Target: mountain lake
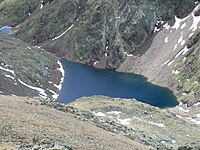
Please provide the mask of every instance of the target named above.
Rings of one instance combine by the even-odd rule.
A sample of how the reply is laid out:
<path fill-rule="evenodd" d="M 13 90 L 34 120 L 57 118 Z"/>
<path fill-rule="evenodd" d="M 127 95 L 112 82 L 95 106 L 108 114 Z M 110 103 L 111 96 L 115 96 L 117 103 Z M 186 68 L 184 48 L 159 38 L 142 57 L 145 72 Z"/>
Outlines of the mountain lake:
<path fill-rule="evenodd" d="M 173 107 L 179 104 L 173 92 L 166 88 L 155 85 L 147 81 L 147 78 L 143 76 L 131 73 L 125 73 L 117 72 L 113 70 L 105 69 L 98 69 L 93 67 L 78 63 L 70 62 L 66 60 L 60 60 L 63 66 L 65 71 L 65 75 L 63 84 L 58 99 L 59 102 L 65 103 L 69 103 L 79 98 L 83 97 L 87 97 L 97 95 L 106 96 L 116 98 L 124 98 L 131 99 L 133 98 L 139 101 L 158 107 L 162 108 Z"/>

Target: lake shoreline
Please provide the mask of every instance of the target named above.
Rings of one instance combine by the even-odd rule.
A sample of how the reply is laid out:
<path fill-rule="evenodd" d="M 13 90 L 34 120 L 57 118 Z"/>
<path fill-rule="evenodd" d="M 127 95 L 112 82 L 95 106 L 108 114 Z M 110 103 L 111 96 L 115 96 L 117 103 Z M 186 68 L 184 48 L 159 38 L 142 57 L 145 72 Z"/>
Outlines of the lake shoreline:
<path fill-rule="evenodd" d="M 178 105 L 178 103 L 174 95 L 169 89 L 152 84 L 148 81 L 146 77 L 137 74 L 129 73 L 118 72 L 113 70 L 105 69 L 99 69 L 86 65 L 65 60 L 62 60 L 61 62 L 64 68 L 65 72 L 67 72 L 67 76 L 65 76 L 59 96 L 57 100 L 64 103 L 68 103 L 81 97 L 87 96 L 100 95 L 108 96 L 118 98 L 123 98 L 130 99 L 134 98 L 145 103 L 151 104 L 155 106 L 163 108 L 168 107 L 174 107 Z"/>

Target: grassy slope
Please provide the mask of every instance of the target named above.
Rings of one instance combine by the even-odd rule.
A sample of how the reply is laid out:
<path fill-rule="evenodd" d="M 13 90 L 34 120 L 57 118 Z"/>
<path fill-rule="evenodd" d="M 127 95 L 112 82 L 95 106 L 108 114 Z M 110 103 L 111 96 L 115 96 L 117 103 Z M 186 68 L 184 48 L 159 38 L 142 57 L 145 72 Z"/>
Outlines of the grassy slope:
<path fill-rule="evenodd" d="M 0 26 L 8 25 L 9 26 L 13 26 L 17 25 L 25 20 L 29 15 L 29 13 L 35 12 L 33 11 L 38 7 L 39 1 L 40 0 L 1 0 L 0 3 Z"/>

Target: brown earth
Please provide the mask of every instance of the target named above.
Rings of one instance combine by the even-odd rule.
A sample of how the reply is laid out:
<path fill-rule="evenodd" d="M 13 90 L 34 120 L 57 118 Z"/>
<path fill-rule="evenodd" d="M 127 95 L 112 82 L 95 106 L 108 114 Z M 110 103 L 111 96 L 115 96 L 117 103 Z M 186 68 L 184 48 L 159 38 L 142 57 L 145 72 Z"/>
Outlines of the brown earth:
<path fill-rule="evenodd" d="M 148 147 L 144 146 L 139 143 L 132 140 L 120 134 L 116 134 L 109 132 L 97 127 L 91 123 L 82 121 L 75 117 L 71 114 L 63 112 L 57 110 L 44 105 L 39 105 L 42 103 L 36 98 L 29 98 L 2 96 L 1 94 L 0 99 L 0 147 L 10 149 L 18 144 L 23 143 L 31 143 L 34 137 L 45 138 L 55 140 L 60 142 L 69 144 L 72 148 L 76 150 L 80 149 L 89 150 L 106 150 L 104 149 L 116 150 L 148 149 Z"/>

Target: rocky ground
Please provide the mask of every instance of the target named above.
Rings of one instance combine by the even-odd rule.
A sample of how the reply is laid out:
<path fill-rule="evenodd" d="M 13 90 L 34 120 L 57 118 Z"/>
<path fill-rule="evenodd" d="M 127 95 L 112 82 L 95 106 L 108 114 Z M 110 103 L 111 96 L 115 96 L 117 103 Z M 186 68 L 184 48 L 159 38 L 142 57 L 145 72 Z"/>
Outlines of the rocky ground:
<path fill-rule="evenodd" d="M 126 61 L 118 68 L 118 71 L 127 72 L 132 72 L 136 73 L 141 74 L 147 77 L 149 81 L 159 85 L 167 87 L 173 91 L 177 97 L 180 102 L 186 103 L 190 106 L 198 102 L 200 97 L 199 86 L 199 76 L 200 78 L 199 69 L 199 57 L 200 59 L 199 51 L 200 45 L 199 47 L 200 40 L 199 36 L 200 28 L 200 16 L 194 14 L 199 11 L 200 5 L 197 5 L 192 13 L 186 17 L 182 19 L 178 19 L 177 17 L 166 22 L 162 22 L 162 25 L 160 29 L 156 29 L 160 31 L 159 32 L 155 30 L 155 36 L 152 42 L 144 45 L 142 49 L 147 51 L 140 51 L 137 56 L 132 55 L 127 57 Z"/>
<path fill-rule="evenodd" d="M 10 36 L 0 33 L 0 94 L 12 95 L 13 97 L 0 95 L 0 147 L 10 149 L 20 145 L 16 149 L 20 150 L 31 149 L 112 149 L 175 149 L 200 149 L 199 131 L 200 121 L 200 94 L 199 90 L 200 74 L 200 51 L 199 38 L 200 18 L 199 14 L 200 6 L 198 1 L 186 0 L 161 0 L 157 3 L 145 0 L 138 1 L 110 1 L 92 0 L 88 1 L 64 0 L 58 2 L 53 0 L 0 0 L 0 27 L 7 25 L 11 26 L 15 36 L 31 44 L 30 45 Z M 163 110 L 133 100 L 115 99 L 104 97 L 83 98 L 66 106 L 52 101 L 39 98 L 18 97 L 14 95 L 51 97 L 59 92 L 61 73 L 62 69 L 59 65 L 56 57 L 44 51 L 40 46 L 60 57 L 64 57 L 74 61 L 79 61 L 103 68 L 118 68 L 117 71 L 138 73 L 148 77 L 149 81 L 169 88 L 174 91 L 180 103 L 177 107 Z"/>
<path fill-rule="evenodd" d="M 140 50 L 139 49 L 153 34 L 157 21 L 165 21 L 175 17 L 183 18 L 192 11 L 195 5 L 193 0 L 162 0 L 156 1 L 142 0 L 138 1 L 114 0 L 105 1 L 99 0 L 86 0 L 82 1 L 72 0 L 63 0 L 58 2 L 54 0 L 47 0 L 43 1 L 39 0 L 20 0 L 20 2 L 13 0 L 2 0 L 0 3 L 0 26 L 8 25 L 14 27 L 15 32 L 15 36 L 25 41 L 34 45 L 41 45 L 44 49 L 53 53 L 60 57 L 64 57 L 69 60 L 78 61 L 92 65 L 96 64 L 98 62 L 105 68 L 116 68 L 126 59 L 127 53 L 134 53 Z"/>
<path fill-rule="evenodd" d="M 58 58 L 51 54 L 37 47 L 35 47 L 25 43 L 18 39 L 9 36 L 0 32 L 0 93 L 8 95 L 29 96 L 36 96 L 49 97 L 58 95 L 59 90 L 58 87 L 62 75 L 59 69 L 60 67 L 58 63 Z"/>
<path fill-rule="evenodd" d="M 136 141 L 134 141 L 120 133 L 116 134 L 111 132 L 106 131 L 85 120 L 83 116 L 79 119 L 78 111 L 73 111 L 73 109 L 67 108 L 65 112 L 58 110 L 61 105 L 56 105 L 48 103 L 51 107 L 45 105 L 47 101 L 41 103 L 38 98 L 14 97 L 4 96 L 0 95 L 0 147 L 9 149 L 13 148 L 17 145 L 19 145 L 17 149 L 22 150 L 26 148 L 31 149 L 33 146 L 32 142 L 34 142 L 36 146 L 43 144 L 44 147 L 45 141 L 42 139 L 49 139 L 57 142 L 58 143 L 63 143 L 74 150 L 78 150 L 82 149 L 87 150 L 95 150 L 99 149 L 119 150 L 123 149 L 126 150 L 130 150 L 134 147 L 136 149 L 147 149 L 148 147 L 143 145 Z M 56 109 L 52 108 L 54 106 L 58 106 Z"/>
<path fill-rule="evenodd" d="M 129 137 L 132 139 L 136 139 L 145 145 L 149 145 L 153 147 L 163 147 L 165 146 L 169 148 L 176 149 L 180 146 L 186 144 L 199 142 L 198 134 L 200 124 L 196 122 L 200 121 L 199 116 L 193 117 L 193 120 L 191 120 L 181 114 L 178 115 L 169 109 L 162 109 L 156 108 L 146 104 L 144 104 L 135 100 L 119 99 L 114 99 L 106 97 L 93 97 L 89 98 L 83 98 L 74 102 L 69 105 L 84 111 L 89 111 L 94 115 L 99 117 L 105 122 L 113 122 L 119 127 L 113 132 L 118 132 L 117 129 L 124 133 L 124 135 Z M 200 109 L 197 106 L 196 109 Z M 127 129 L 123 129 L 124 126 Z M 179 109 L 179 114 L 181 111 Z M 184 113 L 184 111 L 181 112 Z"/>
<path fill-rule="evenodd" d="M 125 149 L 129 150 L 136 149 L 180 149 L 186 146 L 189 148 L 200 148 L 199 133 L 199 125 L 192 121 L 181 118 L 167 109 L 162 110 L 134 100 L 118 99 L 114 99 L 106 97 L 97 97 L 83 98 L 68 105 L 64 105 L 53 101 L 39 98 L 0 96 L 0 125 L 0 145 L 2 148 L 22 150 L 30 149 L 34 147 L 40 149 L 44 148 L 48 149 L 52 148 L 63 149 L 85 149 L 83 150 L 100 149 L 104 150 L 107 149 L 113 150 L 120 149 Z"/>

